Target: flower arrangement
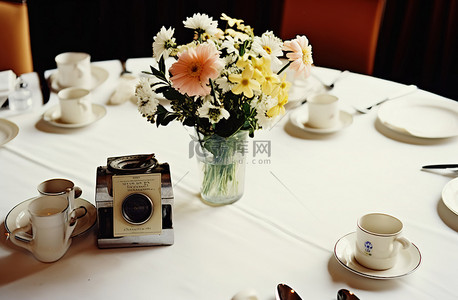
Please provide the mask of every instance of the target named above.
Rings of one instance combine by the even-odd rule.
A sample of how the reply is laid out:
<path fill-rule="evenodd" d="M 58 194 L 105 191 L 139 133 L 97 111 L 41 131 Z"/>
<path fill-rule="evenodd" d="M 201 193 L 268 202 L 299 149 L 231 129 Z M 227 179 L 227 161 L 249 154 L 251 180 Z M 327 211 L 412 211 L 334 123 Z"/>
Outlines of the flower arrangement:
<path fill-rule="evenodd" d="M 221 20 L 226 24 L 224 31 L 218 27 L 218 22 L 205 14 L 197 13 L 183 22 L 185 27 L 194 31 L 194 38 L 189 44 L 177 45 L 174 35 L 174 29 L 162 27 L 153 42 L 153 56 L 158 62 L 158 68 L 151 67 L 150 77 L 142 78 L 136 89 L 139 111 L 149 122 L 164 126 L 174 120 L 180 121 L 186 126 L 191 126 L 204 136 L 218 135 L 222 137 L 229 137 L 241 130 L 247 130 L 252 138 L 256 130 L 271 126 L 276 118 L 285 112 L 284 106 L 288 100 L 288 91 L 291 83 L 286 80 L 286 75 L 280 75 L 286 67 L 291 67 L 298 74 L 309 76 L 312 62 L 311 46 L 305 36 L 298 36 L 292 40 L 283 42 L 269 30 L 260 36 L 255 36 L 251 27 L 244 24 L 244 20 L 234 19 L 222 14 Z M 170 101 L 171 111 L 159 103 L 157 94 L 161 94 Z M 176 60 L 167 71 L 165 60 L 172 56 Z M 284 54 L 284 50 L 289 61 L 282 69 L 280 59 Z M 273 69 L 281 70 L 274 74 Z"/>
<path fill-rule="evenodd" d="M 278 116 L 285 113 L 284 105 L 288 102 L 288 91 L 291 85 L 281 73 L 288 67 L 305 76 L 309 76 L 312 62 L 311 49 L 306 36 L 297 36 L 294 40 L 284 42 L 269 30 L 260 36 L 255 36 L 252 28 L 239 19 L 233 19 L 222 13 L 221 19 L 226 25 L 224 31 L 218 27 L 218 22 L 207 15 L 197 13 L 183 22 L 185 27 L 194 30 L 193 40 L 187 44 L 178 45 L 174 36 L 174 29 L 162 27 L 153 42 L 153 57 L 158 61 L 157 68 L 151 66 L 150 76 L 142 77 L 136 88 L 138 108 L 141 114 L 150 122 L 165 126 L 175 119 L 195 129 L 194 140 L 198 142 L 200 154 L 197 158 L 203 172 L 201 195 L 205 202 L 214 205 L 228 204 L 238 200 L 243 193 L 243 181 L 245 168 L 244 159 L 237 155 L 240 144 L 246 139 L 247 133 L 253 138 L 255 130 L 270 127 Z M 160 104 L 157 94 L 162 94 L 170 103 L 169 109 Z M 288 63 L 283 66 L 279 58 L 283 56 L 285 51 Z M 173 62 L 167 71 L 166 60 Z M 272 70 L 279 70 L 276 74 Z"/>

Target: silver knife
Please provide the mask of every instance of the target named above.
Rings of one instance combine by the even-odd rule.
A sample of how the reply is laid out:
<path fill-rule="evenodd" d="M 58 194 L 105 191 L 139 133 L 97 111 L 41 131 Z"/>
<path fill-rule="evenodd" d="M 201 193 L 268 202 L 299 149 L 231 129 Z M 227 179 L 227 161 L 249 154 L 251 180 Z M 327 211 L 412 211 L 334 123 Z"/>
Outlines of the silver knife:
<path fill-rule="evenodd" d="M 424 169 L 453 169 L 458 168 L 458 164 L 438 164 L 436 165 L 427 165 L 421 167 Z"/>

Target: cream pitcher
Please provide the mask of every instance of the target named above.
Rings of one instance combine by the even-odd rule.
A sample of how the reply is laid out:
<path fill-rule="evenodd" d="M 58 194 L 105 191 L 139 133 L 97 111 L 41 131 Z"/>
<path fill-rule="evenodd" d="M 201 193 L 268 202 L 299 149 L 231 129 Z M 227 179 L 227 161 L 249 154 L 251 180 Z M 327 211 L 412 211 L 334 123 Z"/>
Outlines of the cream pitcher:
<path fill-rule="evenodd" d="M 69 201 L 74 192 L 72 188 L 68 188 L 65 195 L 57 196 L 39 196 L 30 203 L 28 207 L 28 212 L 30 216 L 30 221 L 26 226 L 16 229 L 11 233 L 10 238 L 13 243 L 29 251 L 39 260 L 43 262 L 53 262 L 59 260 L 67 251 L 72 241 L 71 235 L 76 226 L 77 220 L 77 210 L 85 209 L 81 217 L 87 213 L 86 208 L 82 206 L 72 210 L 69 207 Z M 32 235 L 28 234 L 31 228 Z"/>

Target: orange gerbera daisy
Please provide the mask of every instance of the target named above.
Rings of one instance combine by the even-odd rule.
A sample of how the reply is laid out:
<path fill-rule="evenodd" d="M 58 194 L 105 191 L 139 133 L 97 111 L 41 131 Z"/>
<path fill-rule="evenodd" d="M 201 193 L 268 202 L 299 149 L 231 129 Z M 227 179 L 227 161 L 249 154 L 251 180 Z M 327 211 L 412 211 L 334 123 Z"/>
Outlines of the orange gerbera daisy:
<path fill-rule="evenodd" d="M 209 85 L 209 80 L 218 77 L 220 69 L 224 66 L 219 56 L 220 52 L 218 51 L 213 43 L 204 43 L 206 44 L 201 44 L 194 48 L 191 48 L 180 54 L 178 61 L 171 66 L 170 71 L 172 77 L 170 78 L 174 87 L 183 94 L 185 93 L 190 96 L 205 96 L 210 94 L 211 89 Z"/>

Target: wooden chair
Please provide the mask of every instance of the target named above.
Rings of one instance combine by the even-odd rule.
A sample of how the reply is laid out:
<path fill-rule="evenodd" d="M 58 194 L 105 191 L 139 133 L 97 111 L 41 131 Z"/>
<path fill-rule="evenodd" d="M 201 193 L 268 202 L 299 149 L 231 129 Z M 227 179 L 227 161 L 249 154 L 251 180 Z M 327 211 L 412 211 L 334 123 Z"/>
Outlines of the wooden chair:
<path fill-rule="evenodd" d="M 285 40 L 293 38 L 297 35 L 306 35 L 312 47 L 312 53 L 315 65 L 345 70 L 372 75 L 373 71 L 379 31 L 385 6 L 385 0 L 284 0 L 281 30 L 280 36 Z"/>
<path fill-rule="evenodd" d="M 18 76 L 24 73 L 33 72 L 33 67 L 31 46 L 27 5 L 26 1 L 10 1 L 0 0 L 0 70 L 13 70 Z"/>

